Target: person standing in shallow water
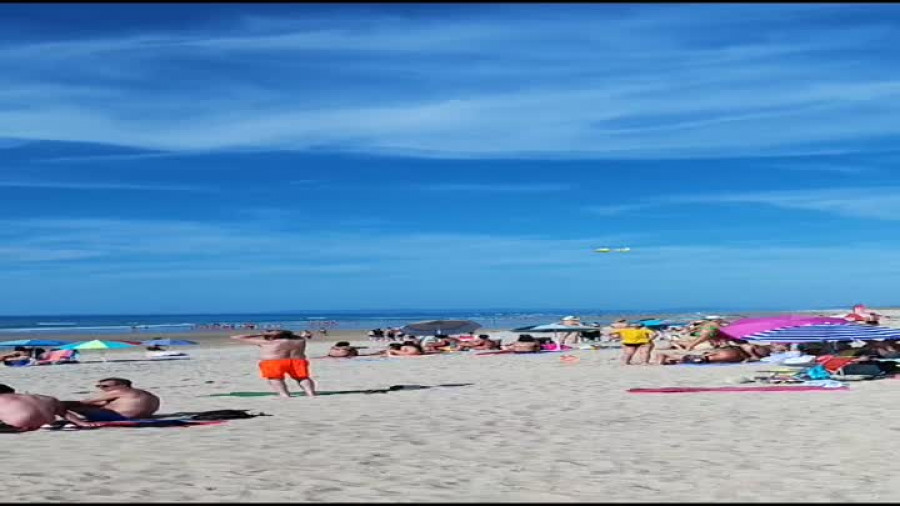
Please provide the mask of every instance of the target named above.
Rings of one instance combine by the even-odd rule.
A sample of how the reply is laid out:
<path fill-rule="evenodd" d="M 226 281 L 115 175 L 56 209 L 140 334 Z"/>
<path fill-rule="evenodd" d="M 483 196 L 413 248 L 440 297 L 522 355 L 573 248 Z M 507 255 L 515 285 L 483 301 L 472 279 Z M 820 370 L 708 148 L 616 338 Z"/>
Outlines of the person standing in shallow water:
<path fill-rule="evenodd" d="M 297 335 L 290 331 L 282 330 L 278 331 L 269 331 L 263 334 L 245 335 L 236 335 L 231 338 L 244 343 L 260 346 L 260 359 L 259 366 L 261 375 L 272 387 L 280 397 L 289 398 L 290 394 L 284 379 L 286 374 L 297 382 L 301 389 L 310 397 L 315 396 L 315 383 L 310 376 L 309 369 L 309 362 L 305 354 L 307 341 L 304 337 Z"/>

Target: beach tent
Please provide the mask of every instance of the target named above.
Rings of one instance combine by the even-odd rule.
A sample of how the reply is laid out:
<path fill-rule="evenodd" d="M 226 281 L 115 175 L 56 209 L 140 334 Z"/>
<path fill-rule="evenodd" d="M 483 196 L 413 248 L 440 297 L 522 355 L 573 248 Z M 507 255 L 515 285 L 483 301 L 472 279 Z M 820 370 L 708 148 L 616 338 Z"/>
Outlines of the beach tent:
<path fill-rule="evenodd" d="M 442 334 L 448 335 L 465 333 L 475 331 L 483 326 L 479 323 L 469 320 L 430 320 L 411 323 L 404 326 L 400 329 L 406 334 L 416 336 L 426 336 Z"/>
<path fill-rule="evenodd" d="M 564 325 L 560 323 L 550 323 L 552 324 L 534 325 L 513 329 L 513 332 L 542 333 L 553 333 L 553 340 L 556 344 L 558 348 L 556 349 L 562 349 L 562 346 L 558 339 L 558 333 L 579 332 L 587 332 L 600 330 L 599 328 L 590 326 L 579 325 L 575 326 L 569 325 Z"/>
<path fill-rule="evenodd" d="M 781 328 L 758 332 L 744 336 L 743 339 L 750 341 L 786 343 L 798 343 L 836 341 L 896 340 L 900 340 L 900 329 L 849 323 L 851 324 L 814 324 Z"/>

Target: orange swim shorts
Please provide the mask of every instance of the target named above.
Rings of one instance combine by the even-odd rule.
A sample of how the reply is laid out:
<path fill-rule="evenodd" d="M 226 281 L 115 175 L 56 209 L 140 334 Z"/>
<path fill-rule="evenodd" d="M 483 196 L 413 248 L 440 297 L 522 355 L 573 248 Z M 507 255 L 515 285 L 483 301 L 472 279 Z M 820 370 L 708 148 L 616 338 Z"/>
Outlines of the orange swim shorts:
<path fill-rule="evenodd" d="M 265 379 L 284 379 L 285 374 L 296 380 L 300 380 L 309 378 L 309 361 L 304 359 L 277 359 L 273 360 L 264 360 L 259 362 L 259 367 L 261 372 L 261 376 Z"/>

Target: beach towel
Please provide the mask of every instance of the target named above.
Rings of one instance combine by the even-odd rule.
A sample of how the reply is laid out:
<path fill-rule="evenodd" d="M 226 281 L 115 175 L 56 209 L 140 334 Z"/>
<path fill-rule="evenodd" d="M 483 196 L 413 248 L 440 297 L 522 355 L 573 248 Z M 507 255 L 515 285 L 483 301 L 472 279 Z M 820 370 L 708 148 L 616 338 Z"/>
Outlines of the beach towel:
<path fill-rule="evenodd" d="M 773 385 L 769 386 L 761 386 L 741 387 L 737 386 L 717 387 L 672 387 L 650 388 L 634 388 L 626 391 L 630 393 L 688 393 L 711 392 L 799 392 L 822 391 L 842 391 L 849 390 L 847 387 L 831 388 L 820 386 L 790 386 Z"/>
<path fill-rule="evenodd" d="M 474 354 L 474 356 L 485 356 L 504 355 L 509 354 L 525 356 L 530 356 L 540 354 L 555 353 L 559 353 L 565 351 L 573 351 L 568 349 L 566 350 L 542 350 L 537 352 L 521 353 L 517 353 L 511 350 L 489 351 L 485 351 Z"/>
<path fill-rule="evenodd" d="M 227 423 L 222 420 L 206 421 L 184 420 L 177 420 L 140 419 L 142 420 L 117 421 L 103 422 L 96 422 L 100 428 L 115 427 L 137 428 L 144 427 L 186 427 L 210 425 L 217 425 Z"/>
<path fill-rule="evenodd" d="M 742 362 L 724 363 L 693 363 L 689 362 L 685 363 L 674 364 L 672 365 L 679 366 L 701 366 L 705 367 L 716 366 L 724 366 L 747 365 L 759 365 L 751 362 L 749 363 Z"/>
<path fill-rule="evenodd" d="M 95 422 L 95 428 L 139 428 L 154 427 L 158 428 L 179 427 L 188 427 L 214 425 L 226 423 L 225 421 L 197 421 L 181 419 L 166 420 L 154 419 L 135 419 L 137 420 L 99 422 Z M 71 424 L 62 425 L 58 424 L 52 424 L 42 427 L 46 430 L 66 431 L 79 430 L 94 430 L 92 429 L 83 429 Z"/>
<path fill-rule="evenodd" d="M 466 384 L 442 384 L 434 386 L 412 385 L 393 385 L 387 388 L 379 389 L 336 391 L 325 391 L 316 393 L 317 396 L 337 395 L 346 394 L 379 394 L 404 390 L 420 390 L 441 387 L 452 387 L 469 386 L 473 384 L 470 383 Z M 235 392 L 212 394 L 207 395 L 207 397 L 265 397 L 278 395 L 274 392 L 258 392 L 250 391 L 248 392 Z M 302 392 L 293 392 L 292 396 L 300 397 L 306 394 Z"/>

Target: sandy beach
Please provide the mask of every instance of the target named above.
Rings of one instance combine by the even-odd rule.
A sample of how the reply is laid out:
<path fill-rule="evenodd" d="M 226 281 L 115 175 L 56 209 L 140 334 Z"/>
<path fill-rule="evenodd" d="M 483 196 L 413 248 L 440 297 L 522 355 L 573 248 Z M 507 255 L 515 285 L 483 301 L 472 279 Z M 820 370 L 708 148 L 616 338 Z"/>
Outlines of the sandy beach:
<path fill-rule="evenodd" d="M 675 386 L 723 386 L 764 369 L 766 365 L 626 367 L 619 364 L 617 349 L 575 351 L 581 361 L 567 365 L 556 354 L 478 357 L 463 353 L 407 359 L 313 359 L 312 370 L 322 392 L 384 388 L 394 385 L 471 384 L 375 394 L 353 393 L 281 400 L 270 397 L 207 397 L 216 393 L 268 390 L 256 371 L 256 348 L 209 336 L 202 346 L 189 348 L 191 361 L 94 362 L 46 367 L 2 368 L 2 381 L 22 391 L 72 399 L 86 395 L 100 377 L 121 376 L 163 397 L 162 413 L 234 408 L 266 412 L 273 416 L 230 421 L 222 425 L 182 428 L 112 428 L 89 431 L 42 431 L 6 436 L 7 475 L 2 491 L 7 501 L 370 501 L 374 502 L 487 501 L 894 501 L 900 499 L 900 486 L 885 478 L 879 463 L 890 462 L 898 427 L 892 420 L 894 400 L 900 399 L 900 381 L 853 382 L 849 391 L 782 393 L 629 394 L 627 388 Z M 142 359 L 143 349 L 109 354 L 114 359 Z M 312 342 L 309 356 L 324 355 L 328 342 Z M 354 343 L 374 346 L 358 336 Z"/>

